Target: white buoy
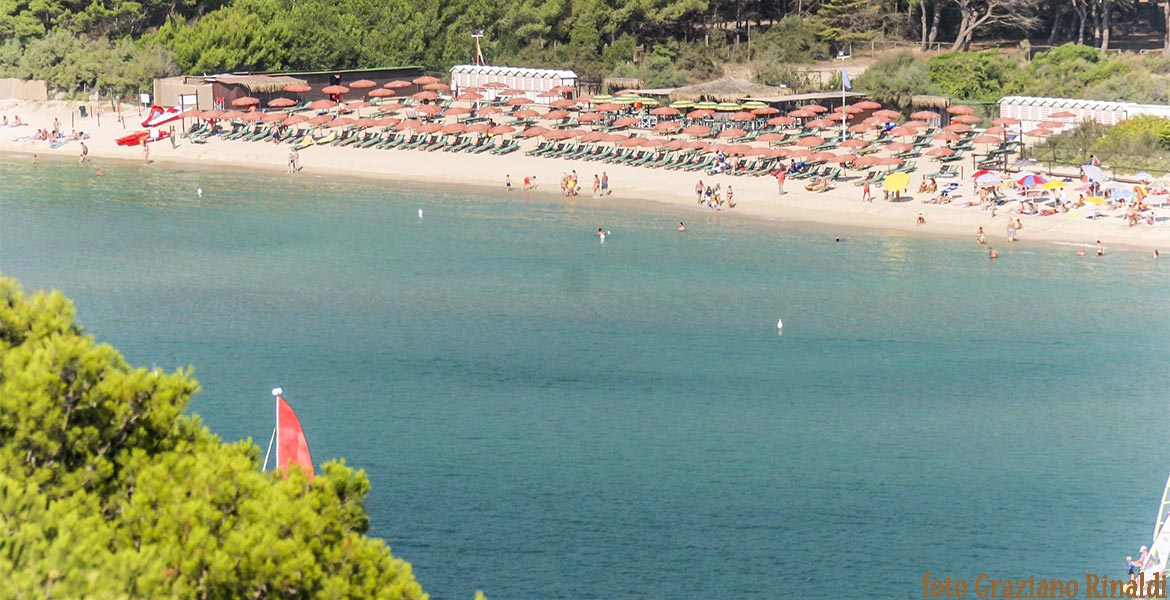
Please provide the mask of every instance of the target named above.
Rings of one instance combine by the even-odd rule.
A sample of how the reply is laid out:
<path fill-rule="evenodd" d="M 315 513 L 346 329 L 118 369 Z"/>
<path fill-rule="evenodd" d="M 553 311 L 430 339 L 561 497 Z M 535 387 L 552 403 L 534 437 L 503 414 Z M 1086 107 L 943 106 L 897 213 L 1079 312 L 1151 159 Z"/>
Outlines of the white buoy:
<path fill-rule="evenodd" d="M 197 196 L 202 198 L 203 192 L 202 188 L 197 188 Z"/>
<path fill-rule="evenodd" d="M 274 396 L 278 396 L 282 394 L 283 392 L 282 388 L 278 387 L 274 388 L 273 387 L 272 393 Z"/>
<path fill-rule="evenodd" d="M 777 327 L 778 329 L 782 329 L 783 328 L 783 324 L 782 319 L 778 319 L 777 323 Z"/>
<path fill-rule="evenodd" d="M 423 211 L 422 209 L 418 209 L 418 218 L 421 219 L 423 218 Z"/>

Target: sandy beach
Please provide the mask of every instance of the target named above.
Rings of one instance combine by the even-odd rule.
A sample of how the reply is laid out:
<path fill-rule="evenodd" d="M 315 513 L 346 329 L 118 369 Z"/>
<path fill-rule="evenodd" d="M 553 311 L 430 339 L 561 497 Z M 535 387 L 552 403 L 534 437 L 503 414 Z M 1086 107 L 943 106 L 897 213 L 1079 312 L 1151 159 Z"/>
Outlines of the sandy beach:
<path fill-rule="evenodd" d="M 1048 216 L 1014 214 L 1015 202 L 999 208 L 997 213 L 963 204 L 977 200 L 971 178 L 939 180 L 939 186 L 956 181 L 960 188 L 949 205 L 924 204 L 924 195 L 909 193 L 896 202 L 883 201 L 879 190 L 873 203 L 862 202 L 862 188 L 854 184 L 861 171 L 851 171 L 828 192 L 806 192 L 805 181 L 787 181 L 784 195 L 779 194 L 775 177 L 715 175 L 591 162 L 525 156 L 522 152 L 538 145 L 537 139 L 526 139 L 520 151 L 505 155 L 367 149 L 313 145 L 300 151 L 301 172 L 290 177 L 339 175 L 440 184 L 466 184 L 496 187 L 504 194 L 506 177 L 510 176 L 514 190 L 522 187 L 524 178 L 535 176 L 541 191 L 557 193 L 563 172 L 577 171 L 583 194 L 589 195 L 594 175 L 608 174 L 613 199 L 655 202 L 678 207 L 680 221 L 709 210 L 696 203 L 695 182 L 734 188 L 735 208 L 723 210 L 747 217 L 964 237 L 974 243 L 977 229 L 983 226 L 989 246 L 1006 245 L 1008 220 L 1018 218 L 1024 227 L 1016 235 L 1017 243 L 1056 242 L 1093 245 L 1099 240 L 1107 247 L 1170 248 L 1170 206 L 1158 205 L 1155 225 L 1128 226 L 1123 210 L 1099 206 Z M 123 107 L 120 117 L 107 103 L 98 116 L 79 117 L 78 102 L 27 102 L 0 100 L 0 112 L 11 120 L 17 114 L 26 126 L 0 128 L 0 150 L 7 160 L 56 159 L 77 161 L 81 153 L 80 142 L 74 140 L 52 149 L 49 142 L 28 139 L 40 128 L 51 129 L 56 118 L 66 134 L 74 128 L 87 134 L 89 169 L 113 161 L 144 161 L 142 148 L 117 146 L 115 139 L 142 129 L 139 109 Z M 286 173 L 290 147 L 284 144 L 224 140 L 213 137 L 199 145 L 182 138 L 150 143 L 151 164 L 240 168 Z M 916 191 L 924 173 L 935 172 L 941 164 L 924 158 L 911 176 L 910 192 Z M 1101 212 L 1102 218 L 1086 219 L 1085 213 Z M 177 131 L 192 123 L 175 121 Z"/>

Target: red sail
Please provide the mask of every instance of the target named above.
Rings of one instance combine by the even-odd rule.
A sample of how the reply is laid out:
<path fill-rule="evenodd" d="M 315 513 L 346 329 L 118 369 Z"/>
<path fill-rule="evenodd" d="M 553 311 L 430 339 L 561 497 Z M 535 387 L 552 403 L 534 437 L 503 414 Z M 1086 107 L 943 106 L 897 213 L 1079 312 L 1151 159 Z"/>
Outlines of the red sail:
<path fill-rule="evenodd" d="M 287 471 L 292 464 L 299 465 L 310 479 L 314 478 L 315 473 L 308 445 L 301 425 L 296 415 L 291 407 L 282 397 L 278 396 L 278 422 L 277 461 L 278 467 Z"/>

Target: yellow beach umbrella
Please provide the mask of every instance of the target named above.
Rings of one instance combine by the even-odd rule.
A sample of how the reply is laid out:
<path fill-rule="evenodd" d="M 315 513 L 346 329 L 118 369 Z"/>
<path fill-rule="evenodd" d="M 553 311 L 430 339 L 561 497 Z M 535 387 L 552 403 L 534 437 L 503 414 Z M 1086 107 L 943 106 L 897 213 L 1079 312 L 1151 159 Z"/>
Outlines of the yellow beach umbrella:
<path fill-rule="evenodd" d="M 1106 200 L 1102 197 L 1096 196 L 1092 196 L 1084 198 L 1084 202 L 1089 204 L 1093 204 L 1100 205 L 1106 204 Z"/>
<path fill-rule="evenodd" d="M 1052 190 L 1065 188 L 1067 186 L 1066 182 L 1058 180 L 1051 180 L 1041 185 L 1040 188 L 1046 190 Z"/>
<path fill-rule="evenodd" d="M 910 176 L 904 172 L 896 172 L 886 176 L 883 182 L 883 186 L 885 190 L 896 192 L 900 192 L 908 187 L 910 182 Z"/>

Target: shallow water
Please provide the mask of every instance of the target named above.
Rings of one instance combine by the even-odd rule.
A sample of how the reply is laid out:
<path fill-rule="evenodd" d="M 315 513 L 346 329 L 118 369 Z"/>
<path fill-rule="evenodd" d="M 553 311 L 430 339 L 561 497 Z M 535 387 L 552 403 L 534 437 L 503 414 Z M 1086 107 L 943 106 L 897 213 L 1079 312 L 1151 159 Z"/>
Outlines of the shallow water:
<path fill-rule="evenodd" d="M 1170 457 L 1168 267 L 1137 251 L 1077 258 L 1069 247 L 1020 243 L 992 262 L 969 240 L 915 238 L 896 233 L 837 231 L 644 206 L 466 189 L 451 190 L 359 181 L 111 166 L 100 179 L 74 164 L 0 163 L 0 268 L 30 289 L 58 287 L 74 300 L 87 331 L 121 349 L 134 365 L 193 366 L 204 390 L 190 406 L 223 438 L 267 440 L 272 426 L 271 387 L 282 386 L 299 414 L 317 462 L 339 457 L 370 474 L 373 534 L 386 538 L 436 600 L 469 598 L 478 587 L 494 598 L 760 598 L 829 596 L 922 597 L 922 575 L 1077 578 L 1090 571 L 1122 576 L 1125 556 L 1148 541 Z M 591 233 L 600 226 L 613 230 L 603 244 Z"/>

